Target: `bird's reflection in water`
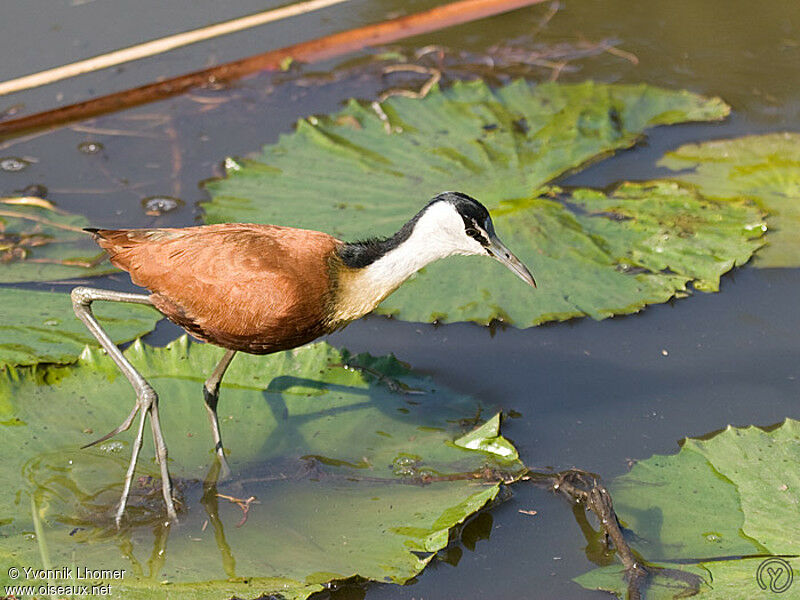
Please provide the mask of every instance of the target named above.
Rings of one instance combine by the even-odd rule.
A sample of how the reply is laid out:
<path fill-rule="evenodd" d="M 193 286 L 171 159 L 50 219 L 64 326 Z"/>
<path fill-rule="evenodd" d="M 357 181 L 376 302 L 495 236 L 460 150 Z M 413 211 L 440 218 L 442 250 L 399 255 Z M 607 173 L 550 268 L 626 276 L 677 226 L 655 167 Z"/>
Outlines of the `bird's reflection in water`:
<path fill-rule="evenodd" d="M 176 525 L 165 511 L 157 470 L 134 478 L 125 519 L 117 526 L 115 518 L 121 484 L 107 484 L 118 479 L 111 475 L 125 468 L 125 458 L 120 454 L 76 450 L 42 454 L 25 464 L 24 475 L 30 495 L 40 552 L 47 563 L 58 564 L 59 558 L 47 555 L 48 547 L 58 552 L 71 547 L 71 552 L 96 556 L 97 548 L 103 548 L 98 568 L 123 568 L 136 579 L 159 581 L 164 577 L 170 536 L 187 534 L 194 543 L 213 539 L 220 559 L 217 565 L 229 582 L 243 579 L 236 574 L 236 560 L 225 530 L 246 525 L 247 512 L 257 501 L 246 489 L 278 480 L 319 480 L 325 477 L 317 460 L 278 461 L 266 467 L 260 466 L 254 477 L 221 480 L 222 464 L 215 456 L 203 480 L 174 477 L 173 482 L 179 519 Z M 236 509 L 228 512 L 221 509 L 229 503 Z M 117 548 L 120 553 L 110 552 L 109 544 Z"/>
<path fill-rule="evenodd" d="M 106 553 L 109 562 L 117 569 L 120 555 L 126 560 L 125 570 L 136 578 L 158 580 L 163 574 L 167 558 L 168 541 L 173 530 L 180 530 L 184 524 L 171 522 L 165 510 L 161 490 L 161 483 L 157 476 L 149 474 L 139 475 L 132 486 L 129 507 L 121 526 L 116 526 L 115 517 L 121 484 L 109 485 L 105 483 L 114 479 L 107 474 L 124 468 L 125 460 L 121 457 L 97 452 L 87 456 L 86 451 L 74 451 L 76 460 L 67 458 L 64 451 L 40 455 L 25 464 L 24 475 L 30 491 L 33 516 L 41 553 L 47 553 L 47 538 L 69 537 L 70 542 L 81 544 L 111 543 L 118 547 L 120 554 Z M 215 458 L 203 481 L 175 478 L 176 504 L 181 520 L 197 520 L 189 515 L 186 497 L 196 497 L 202 488 L 199 504 L 203 509 L 202 519 L 212 529 L 221 560 L 221 566 L 229 579 L 236 578 L 235 568 L 236 562 L 225 536 L 224 526 L 219 513 L 220 498 L 231 497 L 217 492 L 221 463 Z M 43 561 L 52 562 L 49 556 L 43 555 Z"/>
<path fill-rule="evenodd" d="M 155 579 L 162 573 L 166 558 L 167 543 L 172 527 L 166 517 L 159 478 L 151 474 L 140 474 L 131 487 L 131 509 L 123 526 L 118 528 L 115 522 L 115 514 L 119 496 L 120 484 L 108 485 L 115 478 L 111 475 L 125 469 L 126 460 L 117 454 L 99 451 L 90 454 L 80 450 L 63 450 L 39 455 L 29 461 L 23 468 L 23 476 L 30 494 L 39 550 L 43 563 L 60 564 L 58 558 L 49 555 L 49 547 L 55 552 L 75 545 L 112 543 L 118 547 L 127 564 L 119 565 L 120 556 L 105 552 L 106 563 L 91 566 L 99 568 L 124 568 L 136 578 Z M 142 533 L 149 530 L 152 536 L 152 548 L 144 562 L 136 557 L 135 546 L 141 546 Z M 177 505 L 183 510 L 187 482 L 177 478 L 175 487 Z"/>
<path fill-rule="evenodd" d="M 219 515 L 219 498 L 217 485 L 222 466 L 219 460 L 214 461 L 203 484 L 203 492 L 201 503 L 207 515 L 208 521 L 214 532 L 214 538 L 220 553 L 223 569 L 230 580 L 236 578 L 236 562 L 225 536 L 223 523 Z"/>

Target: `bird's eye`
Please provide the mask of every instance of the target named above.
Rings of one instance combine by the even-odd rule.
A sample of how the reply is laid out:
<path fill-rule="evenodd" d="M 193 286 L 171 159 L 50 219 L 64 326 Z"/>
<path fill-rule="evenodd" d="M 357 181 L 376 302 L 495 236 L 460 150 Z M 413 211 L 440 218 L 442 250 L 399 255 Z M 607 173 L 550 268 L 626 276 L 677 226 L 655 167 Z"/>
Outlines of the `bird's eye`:
<path fill-rule="evenodd" d="M 478 231 L 474 228 L 468 227 L 465 231 L 466 235 L 467 235 L 474 238 L 478 236 L 479 235 Z"/>

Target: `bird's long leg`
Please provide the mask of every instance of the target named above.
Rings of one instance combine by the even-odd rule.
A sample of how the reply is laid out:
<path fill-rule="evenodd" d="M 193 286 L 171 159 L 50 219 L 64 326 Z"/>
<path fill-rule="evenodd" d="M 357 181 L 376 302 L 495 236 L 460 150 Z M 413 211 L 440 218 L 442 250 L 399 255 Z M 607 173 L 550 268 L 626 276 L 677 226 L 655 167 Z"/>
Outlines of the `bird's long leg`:
<path fill-rule="evenodd" d="M 145 423 L 146 422 L 147 410 L 144 409 L 141 411 L 139 423 L 131 454 L 131 459 L 127 468 L 120 502 L 115 517 L 116 526 L 119 527 L 128 499 L 138 457 L 142 446 Z M 137 410 L 139 405 L 137 400 Z"/>
<path fill-rule="evenodd" d="M 217 407 L 219 396 L 219 389 L 221 381 L 236 352 L 235 350 L 227 350 L 220 361 L 204 384 L 203 393 L 210 423 L 216 452 L 220 462 L 222 479 L 227 479 L 230 475 L 230 470 L 225 457 L 218 420 Z"/>
<path fill-rule="evenodd" d="M 157 460 L 161 469 L 162 482 L 171 482 L 168 486 L 162 485 L 162 491 L 164 499 L 168 509 L 168 513 L 171 519 L 177 520 L 172 495 L 171 480 L 168 468 L 168 461 L 167 449 L 160 426 L 160 419 L 158 409 L 158 404 L 157 399 L 152 404 L 150 408 L 151 426 Z"/>
<path fill-rule="evenodd" d="M 98 300 L 153 305 L 148 295 L 119 292 L 78 286 L 70 292 L 74 310 L 79 319 L 84 323 L 124 374 L 134 388 L 137 398 L 136 406 L 120 426 L 94 443 L 105 440 L 130 427 L 137 413 L 141 411 L 139 424 L 132 451 L 131 460 L 127 470 L 120 503 L 115 520 L 119 527 L 128 500 L 131 484 L 143 439 L 144 425 L 148 412 L 151 416 L 151 427 L 156 445 L 156 454 L 160 464 L 162 476 L 162 487 L 168 515 L 173 520 L 178 519 L 172 497 L 172 486 L 166 462 L 166 449 L 160 427 L 157 409 L 158 397 L 155 391 L 127 359 L 99 324 L 92 312 L 91 307 L 92 302 Z"/>

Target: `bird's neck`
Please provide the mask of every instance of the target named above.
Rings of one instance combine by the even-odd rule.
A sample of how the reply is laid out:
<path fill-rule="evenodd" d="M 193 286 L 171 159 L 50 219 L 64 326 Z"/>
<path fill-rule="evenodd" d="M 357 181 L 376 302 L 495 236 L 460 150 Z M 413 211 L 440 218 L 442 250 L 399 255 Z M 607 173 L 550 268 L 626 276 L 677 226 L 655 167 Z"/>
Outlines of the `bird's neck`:
<path fill-rule="evenodd" d="M 345 323 L 369 313 L 383 300 L 416 272 L 433 262 L 456 253 L 455 249 L 445 244 L 432 243 L 431 235 L 424 223 L 418 223 L 414 219 L 391 238 L 344 244 L 338 254 L 342 264 L 338 274 L 337 289 L 334 309 L 335 319 Z"/>

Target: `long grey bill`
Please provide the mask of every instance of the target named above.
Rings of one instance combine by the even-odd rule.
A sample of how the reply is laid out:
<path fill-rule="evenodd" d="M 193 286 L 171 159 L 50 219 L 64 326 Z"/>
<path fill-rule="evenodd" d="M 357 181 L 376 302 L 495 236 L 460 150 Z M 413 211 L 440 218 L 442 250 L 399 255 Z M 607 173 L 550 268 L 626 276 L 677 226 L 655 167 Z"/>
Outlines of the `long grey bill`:
<path fill-rule="evenodd" d="M 486 248 L 489 254 L 508 268 L 524 281 L 536 289 L 537 285 L 533 276 L 528 269 L 495 235 L 491 235 L 489 244 Z"/>

